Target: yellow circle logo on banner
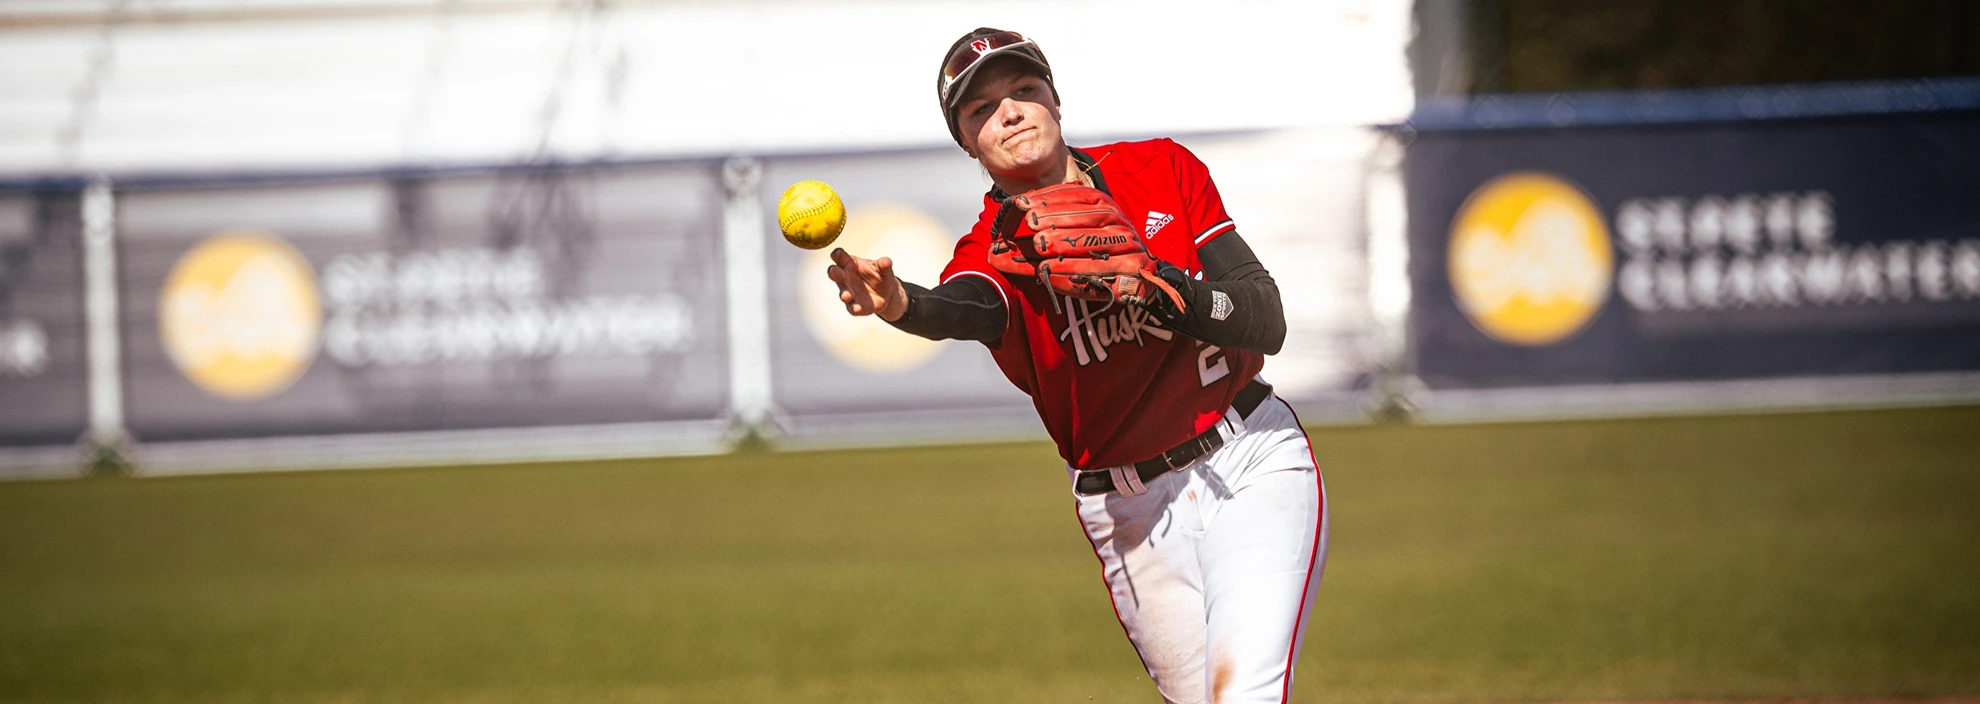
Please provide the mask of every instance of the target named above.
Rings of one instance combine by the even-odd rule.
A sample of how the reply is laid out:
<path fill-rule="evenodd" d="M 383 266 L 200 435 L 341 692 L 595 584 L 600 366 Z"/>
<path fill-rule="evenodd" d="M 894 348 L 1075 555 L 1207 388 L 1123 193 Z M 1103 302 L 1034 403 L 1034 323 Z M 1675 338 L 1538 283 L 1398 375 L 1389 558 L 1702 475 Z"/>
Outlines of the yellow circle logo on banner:
<path fill-rule="evenodd" d="M 1454 220 L 1448 254 L 1449 274 L 1460 307 L 1477 328 L 1499 341 L 1526 346 L 1549 345 L 1572 335 L 1591 320 L 1609 296 L 1613 270 L 1613 253 L 1604 219 L 1592 200 L 1570 183 L 1549 175 L 1529 172 L 1504 175 L 1481 186 L 1465 201 Z"/>
<path fill-rule="evenodd" d="M 163 345 L 181 373 L 205 391 L 224 398 L 242 400 L 264 398 L 287 388 L 308 367 L 314 356 L 323 318 L 312 269 L 297 251 L 272 235 L 258 232 L 225 232 L 203 241 L 181 257 L 169 275 L 160 296 L 159 323 Z"/>
<path fill-rule="evenodd" d="M 940 351 L 937 342 L 902 332 L 875 316 L 851 316 L 838 297 L 838 287 L 824 274 L 831 262 L 828 248 L 808 253 L 799 269 L 797 288 L 807 327 L 824 348 L 849 366 L 876 373 L 895 373 L 919 366 Z M 953 242 L 939 222 L 917 209 L 903 205 L 877 204 L 854 209 L 836 243 L 853 255 L 870 258 L 891 257 L 897 277 L 931 286 L 951 258 Z"/>

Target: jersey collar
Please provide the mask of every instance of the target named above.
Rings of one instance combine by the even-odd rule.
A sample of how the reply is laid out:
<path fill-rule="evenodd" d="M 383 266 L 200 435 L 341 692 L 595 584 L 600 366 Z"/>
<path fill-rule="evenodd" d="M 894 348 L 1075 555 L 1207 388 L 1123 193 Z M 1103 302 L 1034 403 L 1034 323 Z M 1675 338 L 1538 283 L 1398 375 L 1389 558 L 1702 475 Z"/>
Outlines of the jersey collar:
<path fill-rule="evenodd" d="M 1084 171 L 1093 182 L 1095 188 L 1112 197 L 1112 193 L 1106 184 L 1103 172 L 1097 167 L 1098 161 L 1083 151 L 1077 148 L 1069 147 L 1071 156 L 1077 167 Z M 993 186 L 987 195 L 994 201 L 1001 204 L 1010 199 L 1010 194 L 1003 192 L 1000 188 Z"/>
<path fill-rule="evenodd" d="M 1069 148 L 1076 165 L 1085 172 L 1092 181 L 1096 189 L 1100 190 L 1111 198 L 1112 194 L 1105 181 L 1103 173 L 1098 167 L 1098 161 L 1086 153 L 1076 148 Z"/>

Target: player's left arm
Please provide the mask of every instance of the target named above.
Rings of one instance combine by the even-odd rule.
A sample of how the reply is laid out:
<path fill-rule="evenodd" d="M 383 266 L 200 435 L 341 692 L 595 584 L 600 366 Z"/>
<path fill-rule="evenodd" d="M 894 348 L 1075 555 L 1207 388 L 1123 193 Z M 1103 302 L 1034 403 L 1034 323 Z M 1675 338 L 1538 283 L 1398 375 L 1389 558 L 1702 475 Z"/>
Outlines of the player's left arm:
<path fill-rule="evenodd" d="M 1253 350 L 1267 355 L 1276 354 L 1283 346 L 1286 328 L 1280 293 L 1272 276 L 1234 229 L 1209 240 L 1199 247 L 1198 256 L 1204 268 L 1204 279 L 1199 281 L 1168 262 L 1159 263 L 1159 275 L 1174 287 L 1187 304 L 1187 313 L 1180 313 L 1170 306 L 1156 305 L 1155 312 L 1170 326 L 1196 339 L 1218 346 Z"/>

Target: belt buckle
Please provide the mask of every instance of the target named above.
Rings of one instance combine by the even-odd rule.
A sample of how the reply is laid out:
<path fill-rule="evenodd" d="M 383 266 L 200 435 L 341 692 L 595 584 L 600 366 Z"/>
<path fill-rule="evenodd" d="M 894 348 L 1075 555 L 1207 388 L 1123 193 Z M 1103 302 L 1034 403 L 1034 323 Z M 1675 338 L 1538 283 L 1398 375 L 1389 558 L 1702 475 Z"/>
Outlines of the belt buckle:
<path fill-rule="evenodd" d="M 1188 463 L 1178 464 L 1177 462 L 1179 450 L 1183 450 L 1191 446 L 1193 441 L 1183 444 L 1164 452 L 1163 457 L 1164 463 L 1170 471 L 1176 471 Z"/>
<path fill-rule="evenodd" d="M 1207 452 L 1207 446 L 1210 442 L 1208 434 L 1206 433 L 1164 452 L 1162 456 L 1165 464 L 1170 471 L 1181 469 Z M 1178 463 L 1179 457 L 1185 451 L 1194 449 L 1194 455 L 1182 460 Z"/>

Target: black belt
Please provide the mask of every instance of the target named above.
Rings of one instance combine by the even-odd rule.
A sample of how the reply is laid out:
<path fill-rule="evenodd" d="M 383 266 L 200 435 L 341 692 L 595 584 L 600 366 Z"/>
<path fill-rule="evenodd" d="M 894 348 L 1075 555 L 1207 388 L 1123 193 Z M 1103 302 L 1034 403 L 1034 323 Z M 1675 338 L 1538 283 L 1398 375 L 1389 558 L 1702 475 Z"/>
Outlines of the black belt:
<path fill-rule="evenodd" d="M 1185 467 L 1197 459 L 1222 445 L 1226 440 L 1214 424 L 1202 433 L 1150 459 L 1133 464 L 1135 472 L 1144 484 L 1168 472 Z M 1110 469 L 1079 471 L 1074 484 L 1075 492 L 1082 495 L 1097 495 L 1111 492 L 1117 489 Z M 1271 394 L 1272 386 L 1253 378 L 1236 396 L 1232 405 L 1241 418 L 1247 418 Z"/>

